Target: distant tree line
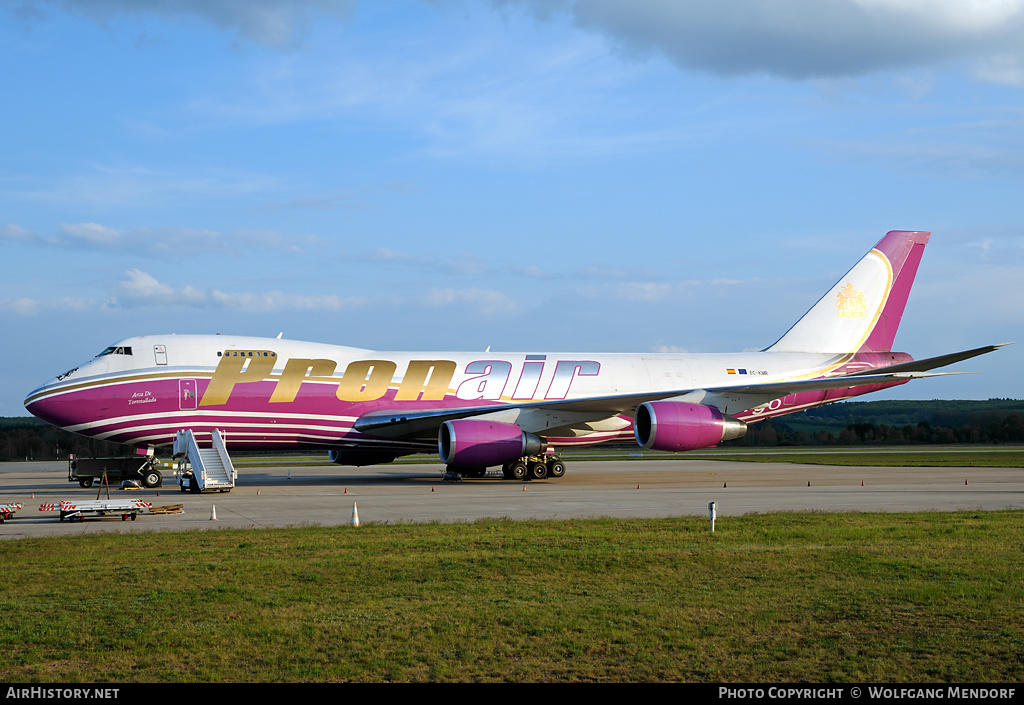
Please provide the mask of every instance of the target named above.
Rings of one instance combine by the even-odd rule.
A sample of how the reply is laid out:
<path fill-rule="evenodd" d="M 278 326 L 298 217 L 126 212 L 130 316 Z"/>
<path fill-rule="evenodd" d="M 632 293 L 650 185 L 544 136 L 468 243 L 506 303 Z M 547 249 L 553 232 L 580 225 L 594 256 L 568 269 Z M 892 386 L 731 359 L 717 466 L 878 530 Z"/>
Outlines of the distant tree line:
<path fill-rule="evenodd" d="M 789 445 L 812 446 L 931 444 L 950 444 L 973 443 L 983 444 L 1024 442 L 1024 401 L 1011 399 L 980 400 L 892 400 L 834 403 L 750 425 L 745 437 L 723 445 L 746 446 L 766 446 Z"/>
<path fill-rule="evenodd" d="M 66 459 L 70 453 L 82 457 L 108 457 L 134 454 L 134 448 L 117 443 L 88 438 L 30 419 L 7 419 L 0 419 L 0 461 L 25 460 L 45 460 Z"/>
<path fill-rule="evenodd" d="M 903 400 L 836 403 L 750 425 L 745 437 L 722 444 L 729 446 L 837 446 L 860 445 L 1024 443 L 1024 401 L 1008 399 L 991 399 L 986 401 L 907 401 Z M 134 454 L 132 447 L 73 434 L 30 417 L 0 418 L 0 461 L 66 459 L 69 453 L 84 457 L 108 457 Z"/>
<path fill-rule="evenodd" d="M 969 444 L 1024 443 L 1024 418 L 1021 414 L 1013 413 L 983 426 L 967 424 L 953 427 L 934 425 L 928 421 L 896 426 L 871 422 L 850 423 L 836 433 L 828 430 L 807 431 L 794 428 L 786 422 L 785 417 L 750 425 L 744 438 L 722 444 L 728 446 L 840 446 L 863 445 L 944 444 Z"/>

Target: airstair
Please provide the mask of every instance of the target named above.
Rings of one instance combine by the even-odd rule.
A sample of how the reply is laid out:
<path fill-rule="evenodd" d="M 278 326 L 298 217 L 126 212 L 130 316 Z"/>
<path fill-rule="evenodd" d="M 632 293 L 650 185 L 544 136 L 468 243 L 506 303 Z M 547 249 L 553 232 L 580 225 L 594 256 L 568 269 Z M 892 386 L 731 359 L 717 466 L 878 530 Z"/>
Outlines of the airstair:
<path fill-rule="evenodd" d="M 177 431 L 173 447 L 173 453 L 179 464 L 178 483 L 182 491 L 201 492 L 207 490 L 230 491 L 235 485 L 237 474 L 226 449 L 223 436 L 220 431 L 213 429 L 212 434 L 212 448 L 200 448 L 191 428 Z M 190 468 L 185 468 L 186 460 Z"/>

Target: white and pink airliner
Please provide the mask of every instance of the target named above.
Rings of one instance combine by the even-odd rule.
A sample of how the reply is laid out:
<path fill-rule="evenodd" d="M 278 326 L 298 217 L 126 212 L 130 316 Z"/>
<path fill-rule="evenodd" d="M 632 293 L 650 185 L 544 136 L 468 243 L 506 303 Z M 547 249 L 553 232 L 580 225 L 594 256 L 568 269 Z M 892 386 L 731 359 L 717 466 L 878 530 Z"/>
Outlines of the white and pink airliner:
<path fill-rule="evenodd" d="M 929 233 L 892 230 L 774 344 L 759 352 L 704 354 L 659 354 L 386 352 L 281 339 L 217 335 L 147 335 L 120 340 L 89 361 L 46 382 L 25 399 L 29 412 L 70 432 L 145 448 L 171 446 L 177 431 L 188 429 L 202 442 L 217 428 L 231 450 L 324 449 L 340 465 L 371 465 L 418 452 L 437 452 L 450 471 L 481 477 L 488 466 L 502 466 L 505 477 L 515 479 L 562 477 L 566 468 L 555 451 L 561 447 L 633 440 L 647 450 L 682 451 L 710 447 L 745 434 L 747 424 L 939 374 L 931 371 L 997 349 L 996 344 L 915 362 L 907 353 L 892 352 L 892 345 Z"/>

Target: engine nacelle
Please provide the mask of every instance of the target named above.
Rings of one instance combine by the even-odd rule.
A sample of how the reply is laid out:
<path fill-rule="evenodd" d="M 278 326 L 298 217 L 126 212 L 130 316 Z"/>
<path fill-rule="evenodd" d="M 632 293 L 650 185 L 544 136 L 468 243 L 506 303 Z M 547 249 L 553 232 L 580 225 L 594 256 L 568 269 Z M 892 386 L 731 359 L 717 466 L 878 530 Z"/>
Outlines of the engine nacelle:
<path fill-rule="evenodd" d="M 543 453 L 546 449 L 546 441 L 535 434 L 524 432 L 518 425 L 477 419 L 459 419 L 445 422 L 439 429 L 438 444 L 440 458 L 445 464 L 460 467 L 488 467 L 514 461 L 523 456 Z"/>
<path fill-rule="evenodd" d="M 747 426 L 744 422 L 722 413 L 716 408 L 699 404 L 665 401 L 644 402 L 637 407 L 634 419 L 634 432 L 638 444 L 645 448 L 668 451 L 682 451 L 713 447 L 723 441 L 741 437 L 746 434 Z"/>
<path fill-rule="evenodd" d="M 329 458 L 332 463 L 349 466 L 363 466 L 389 463 L 395 460 L 397 456 L 393 453 L 345 449 L 329 451 Z"/>

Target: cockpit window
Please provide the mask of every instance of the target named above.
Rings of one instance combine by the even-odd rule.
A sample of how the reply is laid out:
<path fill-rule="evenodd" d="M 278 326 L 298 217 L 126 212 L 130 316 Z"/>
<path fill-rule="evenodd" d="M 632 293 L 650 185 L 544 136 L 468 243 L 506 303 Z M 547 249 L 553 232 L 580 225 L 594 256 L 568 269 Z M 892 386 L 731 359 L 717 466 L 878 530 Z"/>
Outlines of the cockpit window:
<path fill-rule="evenodd" d="M 132 355 L 132 348 L 129 346 L 112 346 L 107 348 L 96 357 L 99 357 L 113 354 L 122 355 Z"/>

